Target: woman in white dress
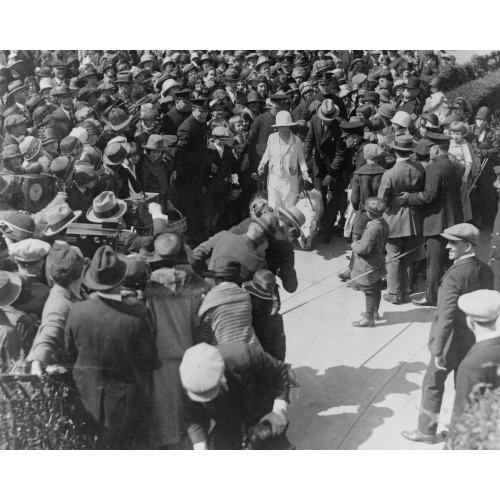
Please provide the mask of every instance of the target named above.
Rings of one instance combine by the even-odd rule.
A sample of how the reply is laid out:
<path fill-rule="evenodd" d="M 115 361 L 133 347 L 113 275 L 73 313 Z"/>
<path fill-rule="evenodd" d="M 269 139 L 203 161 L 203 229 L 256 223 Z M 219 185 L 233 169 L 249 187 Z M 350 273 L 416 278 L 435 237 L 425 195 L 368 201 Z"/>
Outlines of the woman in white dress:
<path fill-rule="evenodd" d="M 291 132 L 290 127 L 294 125 L 291 114 L 287 111 L 280 111 L 276 116 L 276 123 L 272 126 L 278 128 L 278 132 L 271 134 L 268 140 L 267 147 L 258 168 L 259 176 L 264 173 L 266 164 L 269 164 L 268 187 L 268 197 L 269 205 L 275 210 L 280 207 L 286 209 L 294 207 L 299 196 L 299 168 L 304 178 L 308 179 L 308 171 L 303 152 L 303 148 L 301 140 Z"/>

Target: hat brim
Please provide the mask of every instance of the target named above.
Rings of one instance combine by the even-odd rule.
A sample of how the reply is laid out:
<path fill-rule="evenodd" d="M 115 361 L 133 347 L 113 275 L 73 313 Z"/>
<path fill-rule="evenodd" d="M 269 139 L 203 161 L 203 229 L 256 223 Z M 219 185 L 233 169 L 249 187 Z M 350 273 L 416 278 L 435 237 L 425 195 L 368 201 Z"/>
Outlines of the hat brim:
<path fill-rule="evenodd" d="M 392 141 L 389 143 L 389 147 L 396 150 L 403 151 L 413 151 L 413 147 L 409 147 L 407 148 L 400 147 L 395 145 L 394 141 Z"/>
<path fill-rule="evenodd" d="M 107 218 L 102 218 L 96 217 L 94 212 L 93 207 L 90 207 L 87 212 L 86 216 L 89 221 L 94 223 L 98 223 L 105 222 L 117 219 L 123 216 L 126 212 L 128 207 L 126 202 L 122 200 L 117 199 L 117 204 L 121 207 L 119 211 L 111 217 Z"/>
<path fill-rule="evenodd" d="M 445 233 L 440 233 L 440 237 L 441 236 L 446 239 L 452 241 L 469 241 L 462 238 L 456 237 L 456 236 Z"/>
<path fill-rule="evenodd" d="M 1 179 L 6 183 L 2 186 L 4 187 L 0 187 L 0 195 L 4 193 L 10 186 L 13 181 L 9 176 L 1 176 Z M 20 156 L 22 156 L 21 154 Z"/>
<path fill-rule="evenodd" d="M 120 130 L 130 123 L 133 117 L 131 116 L 129 116 L 123 123 L 117 126 L 111 125 L 110 123 L 112 130 L 116 131 Z"/>
<path fill-rule="evenodd" d="M 11 291 L 7 294 L 3 294 L 0 300 L 0 307 L 4 307 L 9 305 L 15 302 L 19 296 L 22 290 L 22 280 L 20 276 L 14 273 L 8 272 L 10 282 L 13 286 Z"/>
<path fill-rule="evenodd" d="M 207 403 L 211 401 L 217 397 L 220 391 L 220 383 L 213 389 L 205 393 L 204 392 L 205 396 L 201 396 L 186 389 L 189 398 L 193 401 L 203 403 Z"/>
<path fill-rule="evenodd" d="M 280 207 L 278 207 L 278 213 L 284 217 L 292 224 L 295 229 L 301 233 L 302 233 L 301 228 L 295 218 L 290 215 L 286 210 Z"/>
<path fill-rule="evenodd" d="M 105 285 L 97 282 L 90 276 L 91 261 L 85 267 L 82 274 L 83 282 L 87 287 L 93 290 L 100 291 L 105 291 L 113 288 L 117 286 L 123 282 L 126 277 L 130 264 L 130 260 L 124 256 L 117 254 L 117 257 L 121 264 L 121 274 L 114 283 L 106 284 Z"/>
<path fill-rule="evenodd" d="M 63 226 L 54 232 L 51 228 L 49 224 L 42 233 L 46 236 L 53 236 L 65 230 L 68 226 L 74 222 L 81 216 L 82 212 L 81 210 L 76 210 L 73 212 L 75 216 L 70 220 Z"/>
<path fill-rule="evenodd" d="M 266 300 L 272 300 L 273 298 L 273 294 L 267 294 L 255 288 L 252 281 L 247 281 L 242 284 L 242 288 L 246 290 L 249 293 L 261 299 Z"/>
<path fill-rule="evenodd" d="M 297 123 L 295 122 L 290 122 L 292 123 L 282 124 L 276 124 L 272 125 L 273 128 L 286 127 L 291 127 L 297 125 Z"/>
<path fill-rule="evenodd" d="M 24 90 L 28 88 L 28 85 L 23 85 L 8 93 L 6 99 L 7 100 L 17 92 L 21 90 Z"/>
<path fill-rule="evenodd" d="M 331 122 L 335 120 L 339 115 L 340 111 L 338 107 L 336 106 L 335 112 L 334 116 L 330 117 L 325 116 L 322 112 L 321 108 L 320 106 L 317 110 L 317 114 L 321 120 Z"/>

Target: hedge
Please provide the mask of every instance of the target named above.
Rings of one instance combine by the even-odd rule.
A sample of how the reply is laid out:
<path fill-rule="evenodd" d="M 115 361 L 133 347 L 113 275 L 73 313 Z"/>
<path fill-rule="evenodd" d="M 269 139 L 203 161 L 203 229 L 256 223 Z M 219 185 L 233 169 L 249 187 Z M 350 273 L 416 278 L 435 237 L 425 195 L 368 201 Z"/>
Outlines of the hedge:
<path fill-rule="evenodd" d="M 485 395 L 480 395 L 481 390 L 476 390 L 475 401 L 457 420 L 453 422 L 448 435 L 448 448 L 455 450 L 493 450 L 500 449 L 500 389 L 496 389 L 492 391 L 487 391 Z"/>
<path fill-rule="evenodd" d="M 497 69 L 496 71 L 489 73 L 482 77 L 459 86 L 447 93 L 448 101 L 451 104 L 456 98 L 461 97 L 465 98 L 469 104 L 471 109 L 472 118 L 481 106 L 487 106 L 494 111 L 499 107 L 500 101 L 500 69 Z"/>

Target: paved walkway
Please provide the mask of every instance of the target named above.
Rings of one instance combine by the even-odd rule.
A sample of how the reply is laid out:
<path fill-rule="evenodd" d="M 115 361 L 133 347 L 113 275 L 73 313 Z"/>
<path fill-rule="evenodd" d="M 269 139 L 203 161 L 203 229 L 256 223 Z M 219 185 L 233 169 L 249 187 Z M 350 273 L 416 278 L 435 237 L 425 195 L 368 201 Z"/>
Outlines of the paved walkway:
<path fill-rule="evenodd" d="M 287 337 L 287 362 L 291 363 L 301 388 L 298 400 L 294 399 L 289 409 L 290 422 L 289 439 L 300 449 L 442 449 L 444 441 L 429 445 L 407 441 L 401 435 L 402 430 L 413 430 L 416 426 L 421 394 L 421 384 L 430 355 L 427 349 L 427 341 L 434 308 L 417 307 L 411 304 L 397 306 L 382 300 L 380 312 L 383 317 L 373 329 L 354 328 L 351 323 L 359 319 L 365 305 L 364 294 L 343 286 L 336 274 L 347 266 L 344 238 L 337 238 L 328 245 L 319 244 L 312 252 L 295 251 L 296 267 L 299 279 L 299 289 L 293 294 L 282 293 L 282 309 Z M 438 433 L 449 425 L 454 394 L 453 377 L 448 378 Z M 486 261 L 489 234 L 482 234 L 479 257 Z"/>

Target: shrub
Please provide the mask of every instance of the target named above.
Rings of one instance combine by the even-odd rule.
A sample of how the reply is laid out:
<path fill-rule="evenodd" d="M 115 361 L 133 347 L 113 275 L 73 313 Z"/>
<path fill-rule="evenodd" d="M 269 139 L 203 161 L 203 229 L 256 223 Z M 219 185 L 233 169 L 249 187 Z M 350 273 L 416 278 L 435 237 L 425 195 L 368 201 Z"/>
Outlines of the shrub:
<path fill-rule="evenodd" d="M 459 86 L 454 89 L 447 94 L 448 100 L 450 103 L 458 97 L 462 97 L 466 99 L 470 105 L 472 118 L 481 106 L 488 106 L 491 110 L 496 110 L 500 101 L 500 68 L 495 71 L 489 73 L 482 77 Z"/>
<path fill-rule="evenodd" d="M 451 65 L 444 68 L 440 71 L 439 77 L 441 80 L 443 92 L 448 92 L 454 88 L 455 88 L 477 78 L 478 76 L 475 72 L 471 63 L 466 63 L 462 65 Z"/>
<path fill-rule="evenodd" d="M 448 448 L 456 450 L 485 450 L 500 449 L 500 388 L 493 390 L 488 390 L 483 394 L 479 393 L 475 396 L 474 401 L 466 411 L 455 421 L 451 425 L 448 438 Z"/>

